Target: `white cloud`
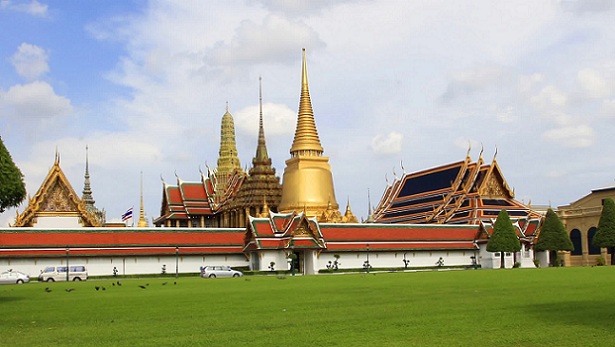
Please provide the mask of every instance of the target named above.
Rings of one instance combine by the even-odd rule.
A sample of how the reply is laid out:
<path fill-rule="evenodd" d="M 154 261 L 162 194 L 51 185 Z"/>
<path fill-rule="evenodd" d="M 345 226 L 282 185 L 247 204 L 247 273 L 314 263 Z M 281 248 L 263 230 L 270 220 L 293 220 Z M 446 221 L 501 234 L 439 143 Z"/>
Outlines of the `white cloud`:
<path fill-rule="evenodd" d="M 51 85 L 45 82 L 40 81 L 37 81 L 25 84 L 14 85 L 5 92 L 0 91 L 0 109 L 4 109 L 3 114 L 10 116 L 23 121 L 27 121 L 31 119 L 50 119 L 69 115 L 73 110 L 70 100 L 65 97 L 56 94 Z"/>
<path fill-rule="evenodd" d="M 27 43 L 22 43 L 11 58 L 11 62 L 19 75 L 29 80 L 34 80 L 49 71 L 48 61 L 48 53 L 41 47 Z"/>
<path fill-rule="evenodd" d="M 392 154 L 401 152 L 401 149 L 403 140 L 403 136 L 401 133 L 393 131 L 386 135 L 380 134 L 374 137 L 371 142 L 371 147 L 373 151 L 377 154 Z"/>
<path fill-rule="evenodd" d="M 6 9 L 18 12 L 26 13 L 34 16 L 38 16 L 43 17 L 47 15 L 48 6 L 45 4 L 43 4 L 36 0 L 33 0 L 28 3 L 15 3 L 10 0 L 0 0 L 0 9 Z"/>
<path fill-rule="evenodd" d="M 577 148 L 581 148 L 590 147 L 595 141 L 595 136 L 594 131 L 590 126 L 582 124 L 584 125 L 566 126 L 546 131 L 543 134 L 543 138 L 549 141 L 554 142 L 564 147 Z"/>
<path fill-rule="evenodd" d="M 320 13 L 328 7 L 334 6 L 344 2 L 340 0 L 336 1 L 324 0 L 308 0 L 310 1 L 302 0 L 262 0 L 262 5 L 272 11 L 293 16 L 307 16 Z M 349 3 L 349 0 L 345 1 Z"/>
<path fill-rule="evenodd" d="M 293 133 L 296 120 L 296 112 L 292 110 L 287 106 L 283 104 L 263 103 L 263 117 L 265 136 L 285 135 Z M 259 106 L 255 105 L 246 107 L 238 111 L 233 115 L 236 127 L 238 132 L 255 135 L 258 133 L 259 121 Z"/>
<path fill-rule="evenodd" d="M 555 108 L 560 108 L 566 106 L 568 98 L 564 92 L 563 92 L 555 86 L 550 85 L 543 88 L 537 95 L 532 98 L 532 102 L 536 105 L 540 107 L 548 109 Z"/>
<path fill-rule="evenodd" d="M 495 66 L 484 66 L 459 72 L 454 75 L 445 92 L 441 97 L 441 101 L 448 102 L 458 97 L 462 97 L 475 92 L 488 86 L 498 81 L 502 77 L 503 73 L 502 68 Z"/>
<path fill-rule="evenodd" d="M 287 62 L 296 60 L 296 52 L 303 47 L 307 47 L 311 49 L 322 47 L 325 45 L 313 28 L 300 21 L 294 21 L 275 15 L 268 15 L 261 24 L 257 24 L 250 20 L 244 20 L 235 31 L 235 35 L 230 43 L 219 42 L 209 51 L 207 59 L 217 65 L 254 64 L 262 63 Z"/>
<path fill-rule="evenodd" d="M 521 75 L 518 79 L 518 88 L 521 93 L 525 94 L 531 92 L 535 86 L 544 81 L 544 77 L 543 75 L 538 73 L 533 73 L 535 74 L 525 75 Z"/>
<path fill-rule="evenodd" d="M 517 115 L 514 114 L 514 108 L 510 106 L 503 109 L 498 110 L 496 113 L 496 118 L 499 122 L 506 123 L 512 123 L 518 119 Z"/>
<path fill-rule="evenodd" d="M 580 85 L 590 97 L 595 98 L 604 98 L 610 94 L 610 88 L 608 84 L 605 79 L 601 76 L 599 72 L 593 69 L 586 68 L 578 72 L 577 77 Z"/>

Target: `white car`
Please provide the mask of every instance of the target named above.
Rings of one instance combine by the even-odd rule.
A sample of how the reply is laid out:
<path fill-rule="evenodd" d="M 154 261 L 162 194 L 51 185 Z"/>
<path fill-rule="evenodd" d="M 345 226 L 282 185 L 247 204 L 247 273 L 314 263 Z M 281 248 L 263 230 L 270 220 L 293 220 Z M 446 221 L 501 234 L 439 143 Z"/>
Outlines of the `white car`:
<path fill-rule="evenodd" d="M 201 269 L 201 277 L 209 278 L 226 277 L 239 277 L 244 276 L 242 272 L 234 270 L 228 266 L 207 266 Z"/>
<path fill-rule="evenodd" d="M 19 284 L 28 283 L 30 280 L 29 275 L 27 275 L 23 273 L 15 271 L 8 271 L 0 274 L 0 284 Z"/>

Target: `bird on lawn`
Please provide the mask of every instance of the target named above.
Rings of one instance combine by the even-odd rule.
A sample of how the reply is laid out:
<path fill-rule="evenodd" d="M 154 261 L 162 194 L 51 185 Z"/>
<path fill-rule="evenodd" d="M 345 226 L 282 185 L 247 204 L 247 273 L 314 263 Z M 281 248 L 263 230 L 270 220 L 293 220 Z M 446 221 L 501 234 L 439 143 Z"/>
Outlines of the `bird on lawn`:
<path fill-rule="evenodd" d="M 117 281 L 117 285 L 120 286 L 122 285 L 120 281 Z"/>
<path fill-rule="evenodd" d="M 145 289 L 146 289 L 146 286 L 140 285 L 139 286 L 140 288 Z"/>
<path fill-rule="evenodd" d="M 49 293 L 49 292 L 53 291 L 48 287 L 47 288 L 46 286 L 45 291 Z"/>
<path fill-rule="evenodd" d="M 95 290 L 98 291 L 99 291 L 100 287 L 99 286 L 95 286 Z"/>
<path fill-rule="evenodd" d="M 67 292 L 71 292 L 75 290 L 74 288 L 69 288 L 64 290 Z"/>

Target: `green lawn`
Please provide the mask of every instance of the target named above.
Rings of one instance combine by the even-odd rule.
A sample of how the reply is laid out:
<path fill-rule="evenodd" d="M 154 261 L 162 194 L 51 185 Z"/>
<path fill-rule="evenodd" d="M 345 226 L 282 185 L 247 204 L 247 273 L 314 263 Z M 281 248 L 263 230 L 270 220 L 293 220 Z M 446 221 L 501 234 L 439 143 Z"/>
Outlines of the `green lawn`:
<path fill-rule="evenodd" d="M 111 280 L 95 280 L 79 283 L 36 283 L 0 286 L 0 341 L 3 346 L 326 346 L 612 346 L 615 341 L 615 268 L 611 267 L 444 271 L 439 272 L 330 275 L 279 278 L 250 276 L 238 279 L 221 279 L 179 278 L 175 286 L 174 279 L 124 279 L 121 286 L 113 286 Z M 96 291 L 95 286 L 107 288 Z"/>

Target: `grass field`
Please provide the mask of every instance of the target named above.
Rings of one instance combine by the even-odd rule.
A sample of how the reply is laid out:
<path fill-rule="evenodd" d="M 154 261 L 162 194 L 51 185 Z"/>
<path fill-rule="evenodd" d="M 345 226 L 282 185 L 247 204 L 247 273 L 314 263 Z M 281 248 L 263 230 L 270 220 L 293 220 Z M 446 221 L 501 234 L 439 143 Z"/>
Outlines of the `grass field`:
<path fill-rule="evenodd" d="M 372 346 L 611 346 L 615 344 L 615 267 L 594 267 L 590 268 L 568 268 L 456 271 L 304 276 L 280 278 L 251 276 L 238 279 L 221 279 L 179 278 L 174 285 L 175 279 L 120 279 L 122 286 L 112 285 L 112 280 L 94 280 L 78 283 L 36 283 L 0 286 L 0 345 L 5 346 Z"/>

